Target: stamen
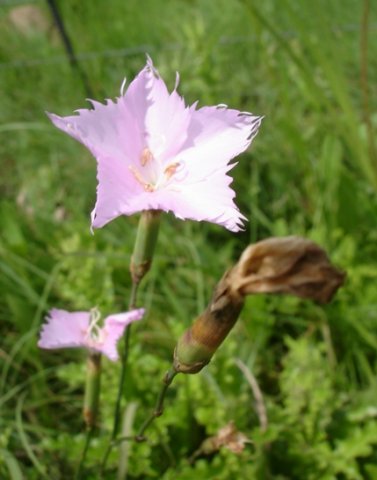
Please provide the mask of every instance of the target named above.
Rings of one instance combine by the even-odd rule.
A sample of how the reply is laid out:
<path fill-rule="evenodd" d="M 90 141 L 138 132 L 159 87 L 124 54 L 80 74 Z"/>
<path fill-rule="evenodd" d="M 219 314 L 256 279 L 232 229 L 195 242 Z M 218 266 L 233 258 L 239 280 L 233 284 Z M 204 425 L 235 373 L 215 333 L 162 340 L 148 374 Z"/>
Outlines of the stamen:
<path fill-rule="evenodd" d="M 130 167 L 129 165 L 129 169 L 132 173 L 137 181 L 143 186 L 144 186 L 146 182 L 145 182 L 143 178 L 139 172 L 135 167 L 131 165 Z"/>
<path fill-rule="evenodd" d="M 152 153 L 147 146 L 142 150 L 140 160 L 141 164 L 143 167 L 149 162 L 155 159 Z"/>
<path fill-rule="evenodd" d="M 130 166 L 128 167 L 138 182 L 144 189 L 144 190 L 148 192 L 152 192 L 155 190 L 154 186 L 150 183 L 146 182 L 138 170 L 133 166 Z"/>
<path fill-rule="evenodd" d="M 89 325 L 86 334 L 87 340 L 94 345 L 99 343 L 103 341 L 103 335 L 101 327 L 99 327 L 98 323 L 100 319 L 100 313 L 98 309 L 97 308 L 93 308 L 90 312 L 90 316 Z"/>
<path fill-rule="evenodd" d="M 180 163 L 179 162 L 174 162 L 166 167 L 164 171 L 164 173 L 168 181 L 175 173 L 180 165 Z"/>

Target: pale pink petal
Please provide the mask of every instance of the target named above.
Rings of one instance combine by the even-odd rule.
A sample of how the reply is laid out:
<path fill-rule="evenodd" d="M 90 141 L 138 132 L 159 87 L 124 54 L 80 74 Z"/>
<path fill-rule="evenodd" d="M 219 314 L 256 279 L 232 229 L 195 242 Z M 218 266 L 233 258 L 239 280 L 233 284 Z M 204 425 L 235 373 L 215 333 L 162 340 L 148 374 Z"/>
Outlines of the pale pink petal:
<path fill-rule="evenodd" d="M 186 107 L 183 99 L 177 93 L 175 89 L 170 95 L 166 86 L 153 65 L 152 60 L 148 57 L 147 64 L 130 85 L 123 99 L 126 110 L 132 112 L 132 118 L 137 122 L 146 142 L 144 146 L 149 147 L 153 153 L 162 162 L 176 154 L 187 138 L 187 130 L 192 114 L 191 109 Z M 139 157 L 136 162 L 139 164 Z"/>
<path fill-rule="evenodd" d="M 196 103 L 188 108 L 175 90 L 170 94 L 149 57 L 146 66 L 131 83 L 125 93 L 114 102 L 109 100 L 106 105 L 92 101 L 94 110 L 79 110 L 77 115 L 61 118 L 53 114 L 49 115 L 55 125 L 84 144 L 97 159 L 98 167 L 97 201 L 92 214 L 92 227 L 99 228 L 120 215 L 129 215 L 146 209 L 159 209 L 173 212 L 178 218 L 188 218 L 200 221 L 204 220 L 219 224 L 233 231 L 241 230 L 245 218 L 238 210 L 233 200 L 235 195 L 230 187 L 231 177 L 227 174 L 232 167 L 230 163 L 232 159 L 247 149 L 258 130 L 262 119 L 247 112 L 229 109 L 225 106 L 196 108 Z"/>
<path fill-rule="evenodd" d="M 190 219 L 198 221 L 207 221 L 221 225 L 231 231 L 236 232 L 243 230 L 244 223 L 246 216 L 242 215 L 233 200 L 235 193 L 229 186 L 233 179 L 225 173 L 230 167 L 226 167 L 222 170 L 218 170 L 213 173 L 203 180 L 191 183 L 185 183 L 179 192 L 170 191 L 166 191 L 166 203 L 178 218 L 185 219 Z"/>
<path fill-rule="evenodd" d="M 188 139 L 183 146 L 183 150 L 176 155 L 175 160 L 184 166 L 184 174 L 182 178 L 175 181 L 174 176 L 167 187 L 151 192 L 140 191 L 137 195 L 130 196 L 128 203 L 120 207 L 121 214 L 129 215 L 143 210 L 154 209 L 160 209 L 164 211 L 171 211 L 179 218 L 200 221 L 207 221 L 221 225 L 230 230 L 236 232 L 243 229 L 243 223 L 246 218 L 239 211 L 233 200 L 235 193 L 229 186 L 233 179 L 226 173 L 235 165 L 228 165 L 232 159 L 247 148 L 257 133 L 262 119 L 246 112 L 242 112 L 221 107 L 205 107 L 197 111 L 193 110 Z"/>
<path fill-rule="evenodd" d="M 98 165 L 98 175 L 97 200 L 92 215 L 92 227 L 100 228 L 118 216 L 133 211 L 132 203 L 134 199 L 143 194 L 145 190 L 141 184 L 136 180 L 129 167 L 134 168 L 142 171 L 141 160 L 142 150 L 148 147 L 153 154 L 155 163 L 166 164 L 167 160 L 176 154 L 181 146 L 187 140 L 187 129 L 191 119 L 192 109 L 186 108 L 183 100 L 174 90 L 170 95 L 165 84 L 153 66 L 152 61 L 148 59 L 147 65 L 131 83 L 124 96 L 118 102 L 123 104 L 124 109 L 137 127 L 138 134 L 136 138 L 143 138 L 142 148 L 138 143 L 139 148 L 133 157 L 128 156 L 126 160 L 120 156 L 97 155 Z M 124 135 L 131 144 L 134 140 L 134 135 L 129 135 L 126 123 L 124 129 Z"/>
<path fill-rule="evenodd" d="M 207 221 L 221 225 L 231 231 L 236 232 L 243 229 L 243 222 L 247 219 L 240 212 L 233 200 L 235 193 L 229 186 L 233 179 L 225 173 L 231 167 L 227 166 L 223 171 L 219 170 L 209 177 L 201 181 L 195 183 L 182 185 L 176 189 L 166 189 L 154 192 L 153 195 L 146 193 L 135 198 L 131 204 L 129 210 L 125 213 L 129 215 L 142 210 L 157 209 L 169 212 L 173 212 L 177 218 L 183 219 L 189 219 L 199 221 Z"/>
<path fill-rule="evenodd" d="M 110 359 L 110 360 L 115 361 L 119 358 L 116 346 L 118 341 L 122 336 L 127 326 L 134 321 L 141 320 L 145 312 L 145 309 L 137 309 L 129 312 L 110 315 L 105 319 L 103 331 L 102 329 L 104 339 L 103 343 L 96 348 Z"/>
<path fill-rule="evenodd" d="M 247 112 L 241 112 L 221 106 L 215 107 L 204 107 L 192 113 L 191 120 L 188 131 L 188 138 L 176 160 L 185 164 L 189 175 L 185 179 L 185 183 L 189 183 L 203 179 L 229 164 L 232 159 L 246 150 L 257 133 L 263 117 L 255 116 Z"/>
<path fill-rule="evenodd" d="M 91 152 L 95 156 L 108 156 L 131 161 L 138 156 L 143 147 L 143 139 L 138 127 L 131 115 L 131 112 L 125 108 L 124 103 L 121 98 L 114 101 L 108 99 L 106 104 L 102 104 L 98 102 L 92 101 L 93 109 L 82 109 L 78 110 L 76 115 L 64 117 L 60 117 L 54 114 L 48 113 L 47 114 L 54 125 L 85 145 Z"/>
<path fill-rule="evenodd" d="M 144 192 L 143 188 L 135 179 L 127 165 L 120 159 L 113 157 L 98 157 L 97 174 L 98 181 L 97 192 L 97 200 L 92 215 L 92 227 L 96 228 L 100 228 L 118 216 L 123 214 L 127 211 L 131 199 Z"/>
<path fill-rule="evenodd" d="M 47 323 L 42 326 L 38 347 L 46 349 L 53 349 L 85 346 L 85 337 L 89 324 L 90 316 L 90 312 L 73 312 L 73 313 L 57 309 L 52 309 L 46 318 Z"/>
<path fill-rule="evenodd" d="M 115 102 L 110 101 L 105 105 L 93 101 L 94 110 L 79 110 L 77 115 L 65 117 L 59 117 L 53 114 L 48 114 L 50 119 L 56 126 L 84 144 L 97 159 L 99 184 L 97 188 L 97 201 L 92 216 L 93 220 L 98 216 L 97 223 L 93 222 L 93 226 L 101 226 L 121 214 L 122 206 L 126 205 L 129 197 L 143 188 L 136 182 L 129 168 L 133 164 L 138 160 L 145 143 L 143 135 L 138 124 L 132 116 L 132 111 L 126 108 L 122 98 Z"/>

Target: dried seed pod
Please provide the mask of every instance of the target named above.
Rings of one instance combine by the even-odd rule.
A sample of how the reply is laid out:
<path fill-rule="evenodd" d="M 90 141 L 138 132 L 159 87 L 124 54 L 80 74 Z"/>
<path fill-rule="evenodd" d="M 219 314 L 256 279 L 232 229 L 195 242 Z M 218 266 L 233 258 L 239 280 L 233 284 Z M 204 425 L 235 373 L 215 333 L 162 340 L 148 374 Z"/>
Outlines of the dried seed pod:
<path fill-rule="evenodd" d="M 177 371 L 185 373 L 195 373 L 199 371 L 208 363 L 217 349 L 233 327 L 243 306 L 243 297 L 231 288 L 229 273 L 228 271 L 218 284 L 215 290 L 212 300 L 205 311 L 195 320 L 192 326 L 182 335 L 177 344 L 174 355 L 174 366 Z"/>
<path fill-rule="evenodd" d="M 182 335 L 177 344 L 174 355 L 174 367 L 177 372 L 190 373 L 197 373 L 210 361 L 214 353 L 226 337 L 236 322 L 242 309 L 245 297 L 250 294 L 267 293 L 278 293 L 289 294 L 323 303 L 329 302 L 339 287 L 344 283 L 345 273 L 338 270 L 331 264 L 324 250 L 313 242 L 303 238 L 291 236 L 292 237 L 270 238 L 250 246 L 243 252 L 238 263 L 225 274 L 216 287 L 212 300 L 203 314 L 196 318 L 192 326 Z"/>
<path fill-rule="evenodd" d="M 239 261 L 232 271 L 232 280 L 233 288 L 241 295 L 264 293 L 280 293 L 289 294 L 323 303 L 328 303 L 339 287 L 344 283 L 345 273 L 339 270 L 332 265 L 325 251 L 312 241 L 300 237 L 290 236 L 286 237 L 270 238 L 249 246 L 242 254 Z"/>

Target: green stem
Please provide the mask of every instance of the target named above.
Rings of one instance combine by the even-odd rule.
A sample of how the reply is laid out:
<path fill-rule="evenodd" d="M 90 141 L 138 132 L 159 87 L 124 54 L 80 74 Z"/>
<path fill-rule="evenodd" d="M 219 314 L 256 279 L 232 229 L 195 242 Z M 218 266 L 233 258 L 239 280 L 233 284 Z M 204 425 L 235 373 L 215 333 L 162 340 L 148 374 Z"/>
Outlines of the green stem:
<path fill-rule="evenodd" d="M 128 360 L 130 339 L 132 323 L 127 328 L 124 337 L 122 361 L 121 371 L 116 402 L 114 417 L 113 432 L 112 430 L 111 442 L 115 439 L 118 432 L 121 413 L 121 403 L 126 373 L 126 369 Z M 139 284 L 133 281 L 132 286 L 129 303 L 129 310 L 135 309 L 136 305 L 137 293 Z"/>
<path fill-rule="evenodd" d="M 174 378 L 178 372 L 172 367 L 165 375 L 163 381 L 163 385 L 157 399 L 157 401 L 154 409 L 150 416 L 144 422 L 138 432 L 135 438 L 136 441 L 141 442 L 145 440 L 144 434 L 148 427 L 153 423 L 156 418 L 162 415 L 163 411 L 164 402 L 167 391 Z"/>
<path fill-rule="evenodd" d="M 157 240 L 159 228 L 161 211 L 157 210 L 142 211 L 139 223 L 133 253 L 131 259 L 130 271 L 132 280 L 132 284 L 129 305 L 129 310 L 136 309 L 138 287 L 142 279 L 150 268 Z M 107 461 L 115 442 L 119 427 L 121 412 L 121 405 L 126 373 L 126 369 L 128 360 L 131 329 L 131 325 L 129 325 L 126 330 L 124 338 L 124 345 L 122 359 L 122 363 L 114 415 L 114 420 L 112 434 L 101 465 L 101 474 L 103 475 L 106 467 Z"/>
<path fill-rule="evenodd" d="M 373 126 L 371 118 L 370 105 L 369 83 L 368 78 L 368 26 L 370 14 L 370 0 L 364 0 L 363 5 L 363 10 L 361 22 L 360 33 L 360 83 L 363 106 L 363 115 L 368 137 L 369 151 L 373 165 L 375 158 L 377 161 L 377 151 L 375 143 L 375 138 Z"/>
<path fill-rule="evenodd" d="M 132 284 L 130 297 L 129 302 L 129 310 L 135 309 L 136 308 L 137 292 L 138 292 L 139 282 L 134 282 L 133 280 Z"/>
<path fill-rule="evenodd" d="M 99 403 L 101 373 L 101 354 L 96 352 L 90 352 L 88 356 L 87 362 L 86 385 L 85 390 L 83 414 L 85 423 L 88 429 L 93 429 L 95 426 L 97 418 Z"/>
<path fill-rule="evenodd" d="M 84 446 L 81 456 L 80 462 L 77 469 L 75 477 L 75 480 L 80 480 L 82 477 L 83 469 L 85 462 L 88 450 L 89 450 L 90 443 L 93 431 L 93 428 L 87 428 L 86 433 L 85 443 Z"/>
<path fill-rule="evenodd" d="M 149 270 L 151 265 L 157 240 L 159 230 L 161 211 L 157 210 L 148 210 L 142 212 L 140 219 L 134 248 L 131 260 L 130 268 L 132 279 L 134 283 L 139 283 Z"/>
<path fill-rule="evenodd" d="M 90 352 L 88 355 L 87 362 L 86 383 L 85 390 L 83 411 L 83 415 L 86 426 L 86 435 L 85 442 L 80 461 L 76 474 L 75 479 L 79 480 L 81 477 L 90 443 L 91 439 L 96 423 L 98 412 L 100 390 L 101 368 L 101 354 L 96 352 Z"/>
<path fill-rule="evenodd" d="M 124 480 L 128 477 L 129 461 L 132 449 L 133 444 L 129 442 L 125 442 L 121 444 L 119 450 L 118 461 L 118 465 L 117 480 Z M 128 403 L 123 416 L 121 435 L 123 437 L 131 436 L 132 431 L 135 417 L 138 406 L 137 402 L 132 402 L 128 402 Z"/>
<path fill-rule="evenodd" d="M 129 349 L 130 336 L 132 324 L 127 327 L 124 337 L 124 344 L 120 377 L 115 407 L 113 427 L 111 437 L 103 458 L 101 466 L 101 475 L 103 476 L 109 456 L 113 448 L 116 444 L 116 438 L 118 431 L 121 412 L 121 404 L 122 396 L 125 380 Z M 129 310 L 134 309 L 136 304 L 137 294 L 139 284 L 133 281 L 131 291 L 129 302 Z"/>
<path fill-rule="evenodd" d="M 154 410 L 151 414 L 145 421 L 140 428 L 138 432 L 135 436 L 123 436 L 117 439 L 115 437 L 111 439 L 105 454 L 101 467 L 101 478 L 103 478 L 107 461 L 108 458 L 113 447 L 119 445 L 125 441 L 130 441 L 134 440 L 138 442 L 142 442 L 146 440 L 144 433 L 157 417 L 161 416 L 163 412 L 164 402 L 167 391 L 175 376 L 179 373 L 173 367 L 166 373 L 163 379 L 163 385 L 159 393 Z"/>

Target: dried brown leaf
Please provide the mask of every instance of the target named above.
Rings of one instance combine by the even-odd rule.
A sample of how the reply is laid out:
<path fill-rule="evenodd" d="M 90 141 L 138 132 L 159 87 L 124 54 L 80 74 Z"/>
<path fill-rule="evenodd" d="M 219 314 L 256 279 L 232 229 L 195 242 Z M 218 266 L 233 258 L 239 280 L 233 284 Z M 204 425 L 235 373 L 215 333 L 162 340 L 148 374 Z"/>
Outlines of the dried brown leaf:
<path fill-rule="evenodd" d="M 230 422 L 219 430 L 216 435 L 209 437 L 204 441 L 199 449 L 195 454 L 195 457 L 201 455 L 209 455 L 219 450 L 223 447 L 228 449 L 234 453 L 239 454 L 244 450 L 246 444 L 251 443 L 251 440 L 246 437 L 246 435 L 237 430 L 232 420 Z"/>

